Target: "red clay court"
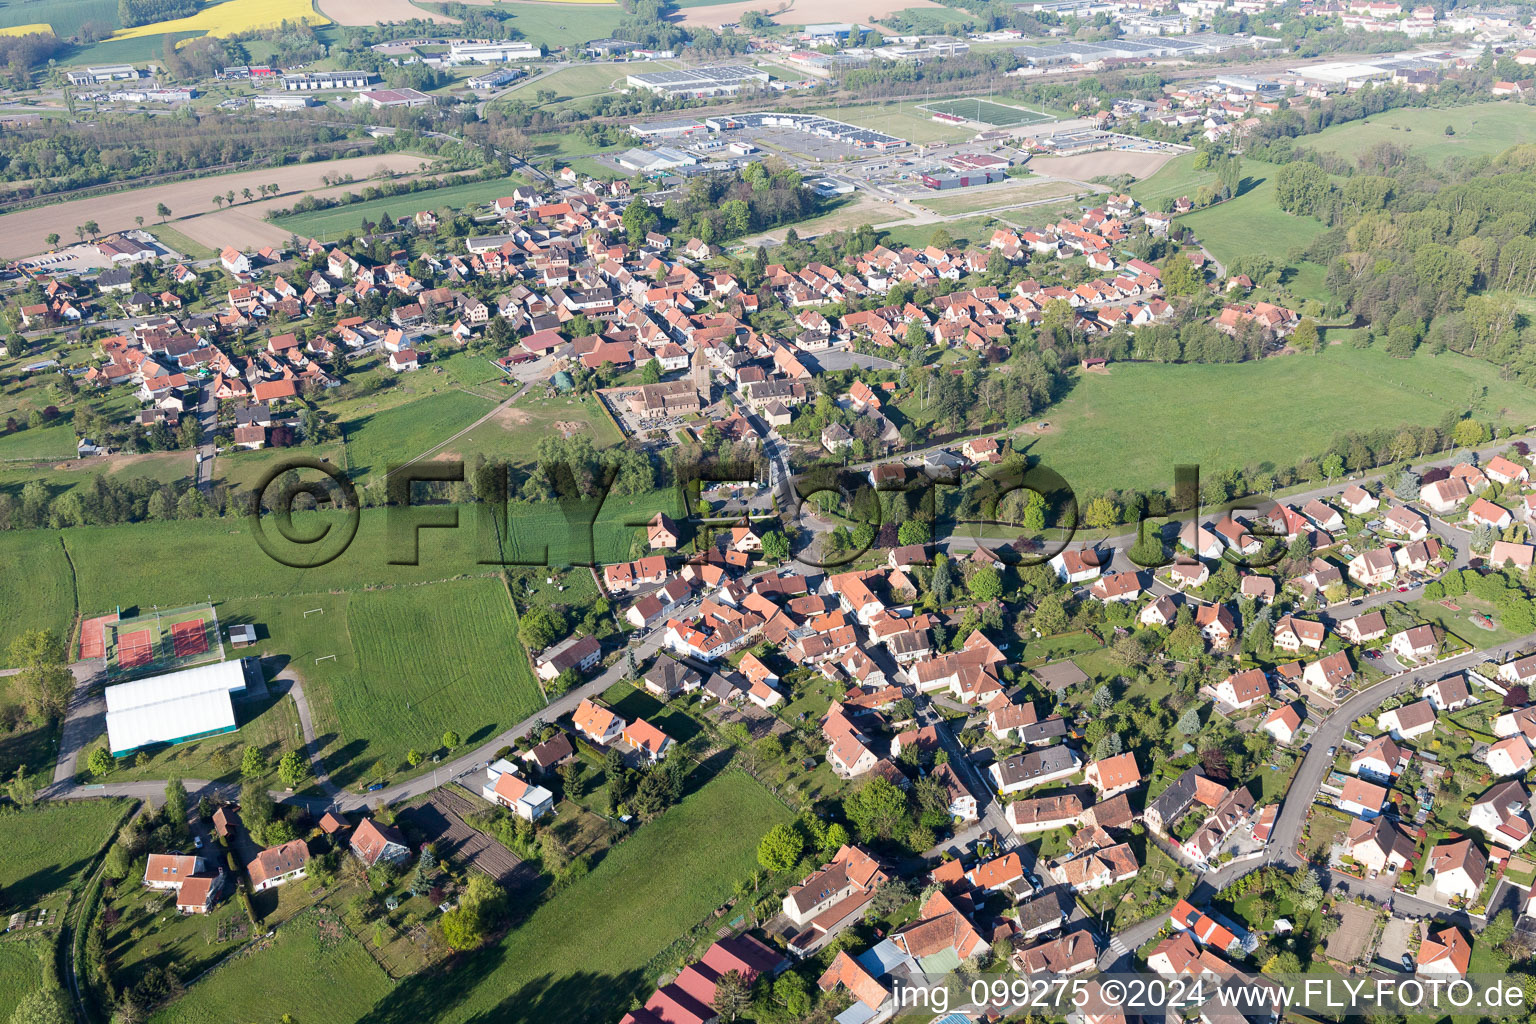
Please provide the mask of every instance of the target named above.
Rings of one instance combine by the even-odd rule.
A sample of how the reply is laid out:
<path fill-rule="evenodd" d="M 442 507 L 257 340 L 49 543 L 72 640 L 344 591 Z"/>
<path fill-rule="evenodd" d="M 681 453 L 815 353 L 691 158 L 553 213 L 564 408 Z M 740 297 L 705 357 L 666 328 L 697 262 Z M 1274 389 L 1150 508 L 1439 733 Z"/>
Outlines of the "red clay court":
<path fill-rule="evenodd" d="M 154 632 L 150 627 L 129 633 L 118 635 L 116 660 L 119 670 L 134 668 L 151 662 L 154 658 Z"/>
<path fill-rule="evenodd" d="M 109 614 L 85 620 L 82 624 L 79 644 L 80 650 L 79 656 L 82 660 L 103 657 L 105 653 L 104 627 L 119 620 L 116 613 Z"/>
<path fill-rule="evenodd" d="M 209 649 L 204 619 L 199 618 L 173 624 L 170 628 L 174 657 L 181 658 L 207 653 Z"/>

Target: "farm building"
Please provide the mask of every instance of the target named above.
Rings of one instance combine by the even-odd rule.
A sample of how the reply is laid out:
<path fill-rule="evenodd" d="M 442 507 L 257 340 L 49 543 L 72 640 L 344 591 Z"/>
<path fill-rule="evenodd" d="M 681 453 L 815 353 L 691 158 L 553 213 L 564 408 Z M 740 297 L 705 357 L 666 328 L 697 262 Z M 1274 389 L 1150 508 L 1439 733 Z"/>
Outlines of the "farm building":
<path fill-rule="evenodd" d="M 214 734 L 232 732 L 237 728 L 231 695 L 246 691 L 248 658 L 214 663 L 107 687 L 105 691 L 109 745 L 113 756 L 121 756 L 150 745 L 183 742 Z"/>

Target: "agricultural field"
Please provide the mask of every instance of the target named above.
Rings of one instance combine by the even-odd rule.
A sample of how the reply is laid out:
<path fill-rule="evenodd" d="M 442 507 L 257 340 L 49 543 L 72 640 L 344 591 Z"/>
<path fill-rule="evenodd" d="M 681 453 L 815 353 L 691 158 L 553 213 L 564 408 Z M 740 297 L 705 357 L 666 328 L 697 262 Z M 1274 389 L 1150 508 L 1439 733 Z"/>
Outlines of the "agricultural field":
<path fill-rule="evenodd" d="M 286 1014 L 305 1024 L 352 1024 L 370 1016 L 375 1003 L 387 999 L 393 983 L 333 915 L 315 909 L 283 925 L 272 939 L 263 941 L 222 964 L 217 970 L 190 987 L 184 996 L 149 1019 L 154 1024 L 228 1024 L 234 1020 L 275 1021 Z"/>
<path fill-rule="evenodd" d="M 1168 488 L 1175 463 L 1198 463 L 1209 471 L 1249 467 L 1275 469 L 1320 453 L 1341 430 L 1337 410 L 1350 408 L 1349 430 L 1363 431 L 1406 424 L 1433 424 L 1477 394 L 1475 416 L 1524 424 L 1536 417 L 1536 395 L 1514 383 L 1500 380 L 1497 366 L 1451 354 L 1397 360 L 1378 350 L 1360 350 L 1344 345 L 1328 347 L 1321 355 L 1272 358 L 1255 364 L 1201 365 L 1114 364 L 1107 375 L 1084 374 L 1068 397 L 1047 414 L 1051 427 L 1028 451 L 1064 477 L 1081 496 L 1111 489 Z M 1264 396 L 1265 416 L 1252 415 L 1255 395 Z M 1170 393 L 1182 396 L 1176 404 L 1166 402 Z"/>
<path fill-rule="evenodd" d="M 933 120 L 930 114 L 919 108 L 916 102 L 884 104 L 875 103 L 824 108 L 813 112 L 848 123 L 893 135 L 915 143 L 952 142 L 966 141 L 976 134 L 974 127 L 942 124 Z"/>
<path fill-rule="evenodd" d="M 320 0 L 316 7 L 338 25 L 358 26 L 417 19 L 442 24 L 458 24 L 457 19 L 435 12 L 406 0 Z"/>
<path fill-rule="evenodd" d="M 1280 209 L 1275 200 L 1275 165 L 1245 160 L 1243 190 L 1235 199 L 1182 216 L 1178 222 L 1193 232 L 1215 258 L 1224 264 L 1244 256 L 1266 254 L 1283 263 L 1287 253 L 1306 246 L 1327 228 L 1316 218 L 1291 215 Z"/>
<path fill-rule="evenodd" d="M 0 905 L 8 912 L 22 910 L 48 894 L 73 883 L 108 839 L 127 805 L 116 800 L 83 800 L 39 803 L 30 808 L 0 815 Z"/>
<path fill-rule="evenodd" d="M 0 605 L 0 662 L 9 663 L 5 650 L 17 636 L 28 629 L 51 628 L 63 636 L 69 628 L 76 610 L 73 572 L 59 534 L 54 532 L 4 531 L 0 533 Z"/>
<path fill-rule="evenodd" d="M 25 941 L 8 941 L 0 944 L 0 1019 L 10 1020 L 21 998 L 44 983 L 44 977 L 42 957 L 52 956 L 52 950 L 43 942 L 37 939 Z"/>
<path fill-rule="evenodd" d="M 328 18 L 316 13 L 310 0 L 216 0 L 191 16 L 124 29 L 115 35 L 114 39 L 130 39 L 174 33 L 195 33 L 202 35 L 227 36 L 250 31 L 277 27 L 285 22 L 316 25 L 328 24 Z"/>
<path fill-rule="evenodd" d="M 428 979 L 408 979 L 369 1015 L 374 1024 L 410 1024 L 430 1018 L 446 1024 L 495 1020 L 504 1024 L 616 1020 L 633 995 L 656 982 L 645 970 L 650 960 L 730 897 L 734 886 L 757 868 L 755 849 L 760 836 L 793 815 L 753 778 L 728 771 L 710 781 L 610 851 L 589 874 L 545 902 L 498 945 L 474 954 L 454 976 L 459 983 L 447 988 Z M 600 929 L 588 926 L 597 919 L 605 923 Z"/>
<path fill-rule="evenodd" d="M 507 16 L 503 23 L 515 31 L 511 38 L 521 38 L 540 43 L 547 49 L 581 44 L 591 39 L 612 36 L 625 15 L 617 3 L 604 2 L 598 3 L 540 2 L 533 0 L 509 0 L 492 4 L 484 0 L 476 0 L 478 5 L 494 6 L 500 14 Z"/>
<path fill-rule="evenodd" d="M 935 191 L 932 198 L 924 196 L 913 201 L 941 215 L 957 215 L 986 210 L 1007 213 L 1007 208 L 1067 199 L 1082 194 L 1078 187 L 1066 182 L 1025 180 L 1004 185 L 991 185 L 951 192 Z"/>
<path fill-rule="evenodd" d="M 384 472 L 389 465 L 409 462 L 495 408 L 489 400 L 459 390 L 451 390 L 417 399 L 409 403 L 343 420 L 340 425 L 346 442 L 348 465 L 354 480 L 360 482 Z"/>
<path fill-rule="evenodd" d="M 83 24 L 94 23 L 110 30 L 119 26 L 118 6 L 115 0 L 12 0 L 0 8 L 0 26 L 11 29 L 46 23 L 57 36 L 66 37 L 78 34 Z"/>
<path fill-rule="evenodd" d="M 1433 166 L 1453 157 L 1471 157 L 1497 154 L 1514 145 L 1536 141 L 1536 126 L 1525 103 L 1502 101 L 1459 106 L 1451 110 L 1428 108 L 1406 108 L 1373 115 L 1366 119 L 1336 126 L 1298 141 L 1307 148 L 1354 159 L 1373 146 L 1383 142 L 1416 153 Z M 1454 126 L 1454 134 L 1446 135 L 1447 125 Z"/>
<path fill-rule="evenodd" d="M 323 240 L 336 238 L 349 232 L 356 233 L 363 218 L 376 222 L 387 212 L 396 219 L 426 209 L 437 210 L 447 207 L 457 210 L 489 203 L 510 193 L 516 186 L 515 182 L 498 179 L 444 187 L 427 191 L 366 201 L 332 209 L 293 214 L 279 218 L 275 223 L 282 231 Z"/>
<path fill-rule="evenodd" d="M 454 729 L 468 745 L 483 742 L 501 729 L 537 711 L 544 701 L 518 644 L 516 622 L 505 586 L 498 580 L 465 580 L 345 595 L 343 600 L 293 598 L 297 613 L 324 607 L 323 615 L 309 615 L 303 649 L 288 649 L 279 638 L 271 646 L 292 655 L 291 669 L 304 680 L 324 756 L 338 785 L 365 782 L 405 769 L 404 756 L 412 747 L 428 754 L 438 750 L 445 730 Z M 274 639 L 280 635 L 269 621 Z"/>
<path fill-rule="evenodd" d="M 145 225 L 151 228 L 160 220 L 156 209 L 162 202 L 171 209 L 173 219 L 199 214 L 218 218 L 212 199 L 232 189 L 238 197 L 244 188 L 254 189 L 259 184 L 276 184 L 289 205 L 296 196 L 320 185 L 322 177 L 349 174 L 360 180 L 351 187 L 361 189 L 361 181 L 383 171 L 399 174 L 418 170 L 422 159 L 412 154 L 393 153 L 201 177 L 188 181 L 115 192 L 96 197 L 72 200 L 0 216 L 0 258 L 11 259 L 33 255 L 46 249 L 45 236 L 54 232 L 73 238 L 73 226 L 96 220 L 103 234 L 134 228 L 136 216 L 143 216 Z"/>

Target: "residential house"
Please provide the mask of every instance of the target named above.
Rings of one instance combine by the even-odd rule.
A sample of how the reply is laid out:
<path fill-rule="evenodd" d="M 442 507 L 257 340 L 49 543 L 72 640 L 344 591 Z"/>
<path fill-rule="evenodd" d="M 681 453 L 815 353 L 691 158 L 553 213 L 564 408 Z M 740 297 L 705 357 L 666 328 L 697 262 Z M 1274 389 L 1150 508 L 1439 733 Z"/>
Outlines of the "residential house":
<path fill-rule="evenodd" d="M 1404 760 L 1404 752 L 1393 740 L 1390 736 L 1384 734 L 1373 739 L 1351 758 L 1350 769 L 1356 775 L 1390 785 L 1391 779 L 1398 773 L 1400 765 Z"/>
<path fill-rule="evenodd" d="M 1458 710 L 1476 702 L 1467 684 L 1466 676 L 1460 672 L 1456 674 L 1428 683 L 1421 692 L 1422 697 L 1429 701 L 1438 713 Z"/>
<path fill-rule="evenodd" d="M 596 704 L 588 699 L 583 699 L 573 714 L 573 726 L 579 734 L 598 746 L 607 746 L 617 741 L 621 736 L 626 725 L 625 721 L 606 708 Z"/>
<path fill-rule="evenodd" d="M 1386 789 L 1357 777 L 1346 779 L 1339 796 L 1335 800 L 1335 804 L 1341 809 L 1360 818 L 1371 818 L 1380 814 L 1386 801 L 1387 793 Z"/>
<path fill-rule="evenodd" d="M 296 839 L 287 843 L 261 851 L 247 866 L 247 873 L 251 890 L 254 893 L 277 887 L 291 880 L 304 877 L 309 855 L 307 845 L 303 839 Z"/>
<path fill-rule="evenodd" d="M 1134 754 L 1129 752 L 1089 763 L 1084 770 L 1085 782 L 1096 789 L 1101 800 L 1135 789 L 1142 780 Z"/>
<path fill-rule="evenodd" d="M 1413 860 L 1417 844 L 1389 817 L 1379 816 L 1368 820 L 1359 818 L 1351 822 L 1344 844 L 1346 854 L 1375 874 L 1400 871 Z"/>
<path fill-rule="evenodd" d="M 1377 717 L 1378 727 L 1384 730 L 1399 742 L 1411 741 L 1433 729 L 1436 721 L 1436 715 L 1433 705 L 1427 700 L 1421 700 L 1382 712 Z"/>
<path fill-rule="evenodd" d="M 372 818 L 365 818 L 353 832 L 349 845 L 351 850 L 369 869 L 379 864 L 402 864 L 410 860 L 410 849 L 403 834 L 393 826 L 381 825 Z"/>
<path fill-rule="evenodd" d="M 1293 740 L 1302 722 L 1302 715 L 1293 701 L 1271 711 L 1260 724 L 1259 729 L 1272 737 L 1277 743 L 1288 744 Z"/>
<path fill-rule="evenodd" d="M 1438 652 L 1438 642 L 1433 625 L 1419 625 L 1392 635 L 1388 645 L 1392 652 L 1400 657 L 1419 662 L 1432 660 Z"/>

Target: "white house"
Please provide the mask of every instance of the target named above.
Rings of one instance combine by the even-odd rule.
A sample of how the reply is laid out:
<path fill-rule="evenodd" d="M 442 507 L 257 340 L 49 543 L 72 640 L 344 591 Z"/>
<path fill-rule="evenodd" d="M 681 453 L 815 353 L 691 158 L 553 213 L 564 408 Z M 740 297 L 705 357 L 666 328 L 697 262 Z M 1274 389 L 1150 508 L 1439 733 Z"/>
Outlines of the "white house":
<path fill-rule="evenodd" d="M 1096 578 L 1101 574 L 1104 560 L 1098 552 L 1090 548 L 1072 548 L 1063 550 L 1050 560 L 1050 565 L 1062 581 L 1071 584 L 1079 583 Z"/>
<path fill-rule="evenodd" d="M 1348 778 L 1335 802 L 1339 808 L 1358 817 L 1366 819 L 1373 818 L 1380 814 L 1386 801 L 1387 789 L 1359 778 Z"/>
<path fill-rule="evenodd" d="M 1382 735 L 1373 739 L 1357 754 L 1350 761 L 1351 771 L 1359 776 L 1381 782 L 1389 782 L 1396 773 L 1403 757 L 1403 750 L 1387 735 Z"/>
<path fill-rule="evenodd" d="M 1377 716 L 1378 726 L 1398 741 L 1410 741 L 1433 730 L 1436 720 L 1436 715 L 1433 707 L 1428 700 L 1420 700 L 1413 703 L 1383 712 Z"/>
<path fill-rule="evenodd" d="M 514 765 L 504 759 L 499 759 L 488 767 L 488 779 L 482 788 L 482 796 L 490 802 L 507 808 L 526 820 L 535 821 L 553 812 L 553 793 L 541 786 L 532 784 L 518 776 Z"/>
<path fill-rule="evenodd" d="M 1423 688 L 1421 696 L 1428 700 L 1438 713 L 1458 710 L 1476 702 L 1468 687 L 1465 675 L 1458 673 L 1438 680 L 1432 681 Z"/>
<path fill-rule="evenodd" d="M 1218 699 L 1229 706 L 1241 710 L 1252 706 L 1259 701 L 1269 696 L 1271 691 L 1268 679 L 1262 670 L 1256 668 L 1233 673 L 1216 686 L 1215 693 Z"/>
<path fill-rule="evenodd" d="M 1469 837 L 1442 843 L 1432 849 L 1427 859 L 1426 870 L 1434 876 L 1434 887 L 1441 896 L 1471 900 L 1480 892 L 1486 880 L 1487 872 L 1486 858 Z"/>
<path fill-rule="evenodd" d="M 1497 741 L 1487 751 L 1487 764 L 1497 777 L 1504 777 L 1524 773 L 1530 767 L 1532 760 L 1532 751 L 1523 736 L 1515 736 Z"/>
<path fill-rule="evenodd" d="M 1390 650 L 1395 654 L 1411 661 L 1429 661 L 1437 654 L 1438 645 L 1434 628 L 1428 625 L 1412 627 L 1393 635 L 1389 643 Z"/>
<path fill-rule="evenodd" d="M 1294 704 L 1285 704 L 1269 713 L 1258 728 L 1282 744 L 1289 744 L 1295 736 L 1302 722 L 1302 717 Z"/>

